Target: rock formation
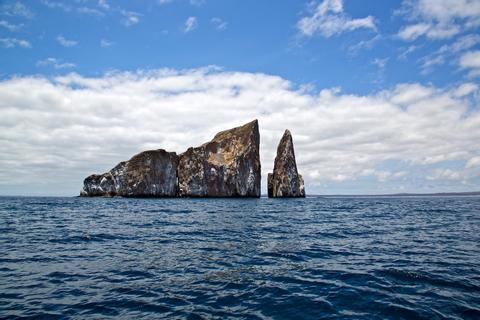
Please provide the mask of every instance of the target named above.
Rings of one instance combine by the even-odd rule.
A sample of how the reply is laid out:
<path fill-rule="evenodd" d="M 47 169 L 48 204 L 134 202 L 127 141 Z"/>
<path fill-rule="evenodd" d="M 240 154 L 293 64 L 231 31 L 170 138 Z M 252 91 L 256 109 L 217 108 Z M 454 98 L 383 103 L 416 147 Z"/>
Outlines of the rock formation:
<path fill-rule="evenodd" d="M 146 151 L 136 155 L 128 161 L 122 162 L 108 172 L 100 175 L 94 174 L 85 179 L 81 196 L 114 196 L 137 197 L 171 197 L 175 196 L 190 197 L 260 197 L 260 190 L 261 170 L 259 152 L 259 136 L 258 121 L 256 120 L 245 125 L 218 133 L 213 140 L 198 147 L 189 149 L 181 155 L 163 150 Z"/>
<path fill-rule="evenodd" d="M 302 176 L 298 174 L 295 157 L 292 137 L 290 131 L 286 130 L 278 146 L 275 160 L 273 173 L 268 173 L 268 197 L 305 197 L 304 182 Z"/>
<path fill-rule="evenodd" d="M 260 191 L 261 169 L 259 153 L 259 136 L 258 121 L 256 120 L 242 126 L 220 132 L 209 142 L 195 148 L 190 148 L 184 153 L 179 156 L 178 174 L 179 186 L 179 196 L 202 197 L 260 197 Z"/>
<path fill-rule="evenodd" d="M 114 196 L 135 197 L 172 197 L 177 195 L 177 175 L 178 157 L 175 152 L 167 152 L 164 150 L 160 149 L 158 150 L 148 151 L 142 152 L 136 155 L 129 160 L 120 163 L 108 172 L 100 175 L 94 174 L 88 177 L 84 181 L 84 187 L 81 192 L 81 196 Z"/>

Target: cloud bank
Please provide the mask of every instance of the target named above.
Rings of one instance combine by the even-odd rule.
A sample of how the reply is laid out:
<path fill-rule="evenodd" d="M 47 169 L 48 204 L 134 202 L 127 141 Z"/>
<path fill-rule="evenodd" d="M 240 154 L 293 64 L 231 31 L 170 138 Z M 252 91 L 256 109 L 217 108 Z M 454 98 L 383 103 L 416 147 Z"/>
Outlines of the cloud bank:
<path fill-rule="evenodd" d="M 38 76 L 17 77 L 0 81 L 0 193 L 35 194 L 77 194 L 84 177 L 92 173 L 108 170 L 116 164 L 143 150 L 162 148 L 179 153 L 211 139 L 216 132 L 242 124 L 256 118 L 260 120 L 262 172 L 263 180 L 272 168 L 276 148 L 284 129 L 289 128 L 293 135 L 299 169 L 304 176 L 308 193 L 426 191 L 480 189 L 480 132 L 479 87 L 473 83 L 464 83 L 454 87 L 443 89 L 417 84 L 401 84 L 391 89 L 363 96 L 342 93 L 339 89 L 325 89 L 315 93 L 299 88 L 281 77 L 259 73 L 227 72 L 214 67 L 179 71 L 168 69 L 132 72 L 114 72 L 98 77 L 88 77 L 73 73 L 53 78 Z"/>

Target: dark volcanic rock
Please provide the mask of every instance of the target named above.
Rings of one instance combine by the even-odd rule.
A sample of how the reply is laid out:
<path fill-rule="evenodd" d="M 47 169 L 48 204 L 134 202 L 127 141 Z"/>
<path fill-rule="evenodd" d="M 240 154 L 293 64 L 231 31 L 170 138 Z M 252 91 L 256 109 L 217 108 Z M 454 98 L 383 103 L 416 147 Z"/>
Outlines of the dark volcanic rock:
<path fill-rule="evenodd" d="M 81 192 L 81 196 L 111 196 L 166 197 L 176 196 L 177 192 L 177 173 L 178 157 L 175 152 L 166 152 L 164 149 L 141 152 L 133 157 L 128 161 L 121 162 L 109 172 L 99 175 L 95 174 L 88 177 L 84 180 L 84 187 Z"/>
<path fill-rule="evenodd" d="M 298 174 L 295 157 L 293 143 L 291 134 L 289 130 L 286 130 L 278 146 L 275 160 L 273 173 L 268 173 L 268 197 L 305 197 L 304 182 L 302 176 Z"/>
<path fill-rule="evenodd" d="M 178 196 L 201 197 L 260 197 L 261 167 L 259 153 L 259 136 L 258 121 L 256 120 L 242 126 L 220 132 L 209 142 L 195 148 L 190 148 L 179 156 L 178 175 L 179 186 L 178 187 Z"/>

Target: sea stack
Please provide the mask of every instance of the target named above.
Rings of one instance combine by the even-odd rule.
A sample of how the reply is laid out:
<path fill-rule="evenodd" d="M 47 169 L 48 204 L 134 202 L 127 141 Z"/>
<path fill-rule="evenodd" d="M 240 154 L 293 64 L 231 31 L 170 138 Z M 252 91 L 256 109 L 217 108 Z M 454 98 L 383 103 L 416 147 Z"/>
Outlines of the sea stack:
<path fill-rule="evenodd" d="M 268 197 L 305 197 L 304 182 L 302 176 L 298 173 L 297 168 L 292 137 L 290 132 L 287 128 L 278 146 L 275 160 L 273 173 L 268 173 Z"/>
<path fill-rule="evenodd" d="M 174 197 L 177 193 L 177 173 L 178 157 L 175 152 L 168 152 L 162 149 L 157 150 L 145 151 L 133 156 L 130 160 L 121 162 L 108 172 L 99 175 L 95 173 L 84 180 L 84 187 L 80 195 L 83 196 L 112 196 L 135 197 Z"/>
<path fill-rule="evenodd" d="M 192 197 L 260 197 L 261 168 L 259 152 L 259 145 L 260 139 L 258 121 L 255 120 L 242 126 L 220 132 L 209 142 L 195 148 L 190 148 L 179 156 L 178 174 L 179 188 L 178 195 Z"/>
<path fill-rule="evenodd" d="M 255 120 L 242 126 L 221 132 L 215 135 L 212 141 L 195 148 L 190 148 L 185 152 L 179 155 L 174 152 L 168 152 L 162 149 L 142 152 L 136 155 L 129 160 L 121 162 L 107 173 L 91 175 L 84 180 L 84 186 L 80 194 L 82 196 L 112 196 L 137 197 L 260 197 L 261 169 L 259 151 L 259 134 L 258 121 Z"/>

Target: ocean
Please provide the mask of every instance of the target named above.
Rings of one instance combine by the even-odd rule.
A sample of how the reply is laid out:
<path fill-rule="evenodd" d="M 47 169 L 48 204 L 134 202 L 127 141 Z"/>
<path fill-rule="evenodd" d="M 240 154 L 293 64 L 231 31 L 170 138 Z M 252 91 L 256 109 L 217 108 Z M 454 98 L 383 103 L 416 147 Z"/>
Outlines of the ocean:
<path fill-rule="evenodd" d="M 180 319 L 480 319 L 480 197 L 308 197 L 304 199 L 155 199 L 89 198 L 0 197 L 0 318 L 63 319 L 150 319 L 157 318 Z"/>

